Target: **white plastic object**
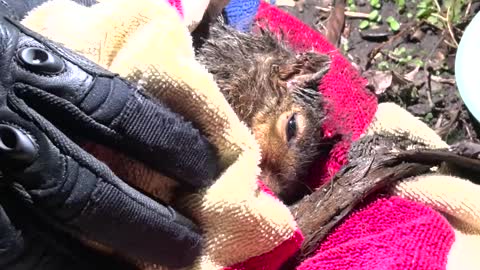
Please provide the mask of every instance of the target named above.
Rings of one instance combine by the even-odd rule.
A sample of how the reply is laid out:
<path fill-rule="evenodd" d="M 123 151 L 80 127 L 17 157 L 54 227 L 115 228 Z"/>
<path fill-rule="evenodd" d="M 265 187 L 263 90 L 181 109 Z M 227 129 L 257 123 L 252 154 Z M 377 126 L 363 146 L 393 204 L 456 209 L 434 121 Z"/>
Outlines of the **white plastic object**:
<path fill-rule="evenodd" d="M 466 106 L 473 116 L 480 122 L 480 16 L 478 12 L 466 28 L 457 49 L 455 61 L 455 79 L 460 95 Z"/>

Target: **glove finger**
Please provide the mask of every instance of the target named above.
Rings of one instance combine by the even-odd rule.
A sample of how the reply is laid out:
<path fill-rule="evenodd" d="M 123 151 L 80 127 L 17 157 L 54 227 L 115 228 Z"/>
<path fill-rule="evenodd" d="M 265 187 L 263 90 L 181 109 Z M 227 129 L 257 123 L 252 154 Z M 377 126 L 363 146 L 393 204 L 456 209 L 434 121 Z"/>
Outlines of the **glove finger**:
<path fill-rule="evenodd" d="M 17 116 L 2 114 L 2 122 L 12 122 L 17 118 L 15 129 L 24 134 L 23 140 L 10 140 L 7 144 L 13 149 L 29 149 L 33 147 L 19 147 L 13 142 L 26 142 L 29 137 L 36 150 L 34 156 L 24 168 L 20 170 L 19 165 L 13 168 L 8 165 L 16 162 L 16 157 L 20 156 L 25 161 L 24 155 L 11 155 L 2 151 L 0 169 L 4 174 L 6 179 L 11 179 L 21 185 L 27 191 L 19 193 L 26 197 L 24 201 L 32 201 L 31 206 L 49 222 L 54 222 L 76 235 L 80 235 L 112 248 L 122 254 L 126 254 L 138 260 L 174 267 L 180 267 L 190 264 L 200 252 L 201 237 L 197 227 L 189 220 L 167 205 L 163 205 L 152 200 L 126 184 L 115 175 L 108 167 L 80 148 L 45 119 L 28 108 L 23 115 L 29 121 L 19 121 Z M 14 160 L 8 161 L 9 156 Z"/>
<path fill-rule="evenodd" d="M 216 155 L 214 148 L 193 125 L 158 101 L 146 95 L 135 86 L 101 68 L 101 67 L 47 40 L 15 23 L 23 33 L 19 37 L 21 47 L 17 48 L 16 59 L 12 65 L 15 92 L 33 108 L 66 133 L 77 134 L 93 142 L 103 144 L 134 157 L 171 178 L 196 188 L 209 185 L 217 174 Z M 32 57 L 47 59 L 44 64 L 32 64 Z M 48 71 L 48 76 L 42 74 Z"/>
<path fill-rule="evenodd" d="M 23 207 L 16 200 L 10 190 L 6 190 L 0 193 L 0 228 L 0 269 L 5 270 L 61 270 L 65 269 L 78 270 L 88 269 L 97 270 L 109 269 L 128 270 L 136 269 L 130 264 L 124 261 L 99 253 L 87 248 L 67 234 L 56 231 L 46 224 L 40 222 L 33 212 L 29 211 L 30 209 Z"/>

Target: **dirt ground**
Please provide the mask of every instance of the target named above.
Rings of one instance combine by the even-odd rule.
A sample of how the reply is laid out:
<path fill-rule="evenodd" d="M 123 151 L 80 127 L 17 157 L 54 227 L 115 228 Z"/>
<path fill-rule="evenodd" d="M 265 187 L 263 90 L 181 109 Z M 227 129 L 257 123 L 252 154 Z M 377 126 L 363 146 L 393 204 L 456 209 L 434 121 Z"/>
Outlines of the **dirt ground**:
<path fill-rule="evenodd" d="M 325 33 L 333 16 L 339 16 L 338 11 L 343 11 L 340 17 L 344 17 L 343 30 L 337 34 L 341 36 L 337 45 L 342 52 L 358 69 L 369 82 L 369 89 L 377 95 L 380 101 L 392 101 L 402 106 L 425 122 L 449 143 L 465 140 L 480 142 L 480 126 L 469 113 L 461 99 L 455 84 L 454 67 L 456 49 L 466 25 L 480 9 L 480 0 L 334 0 L 306 0 L 302 1 L 284 0 L 270 1 L 297 17 L 318 31 Z M 335 6 L 343 8 L 333 12 Z"/>

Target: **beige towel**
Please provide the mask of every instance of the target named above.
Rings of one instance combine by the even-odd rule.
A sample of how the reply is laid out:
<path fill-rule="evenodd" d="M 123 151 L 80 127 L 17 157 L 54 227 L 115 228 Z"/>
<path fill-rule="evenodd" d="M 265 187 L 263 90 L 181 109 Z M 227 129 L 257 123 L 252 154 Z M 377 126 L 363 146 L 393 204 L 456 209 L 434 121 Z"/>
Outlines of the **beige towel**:
<path fill-rule="evenodd" d="M 256 184 L 257 166 L 260 154 L 252 135 L 237 118 L 221 95 L 211 77 L 194 59 L 188 30 L 173 9 L 161 1 L 155 0 L 130 1 L 126 0 L 105 0 L 90 9 L 80 7 L 67 0 L 52 0 L 30 14 L 23 23 L 35 30 L 74 49 L 107 68 L 135 82 L 141 82 L 148 91 L 197 124 L 220 151 L 225 172 L 212 187 L 195 196 L 184 198 L 183 203 L 206 230 L 207 246 L 193 268 L 221 268 L 267 252 L 293 235 L 296 226 L 288 210 L 276 200 L 262 192 Z M 477 211 L 480 201 L 475 199 L 473 195 L 479 187 L 464 179 L 436 174 L 403 180 L 391 189 L 392 194 L 427 204 L 446 216 L 455 229 L 456 239 L 449 257 L 448 269 L 473 269 L 480 256 L 472 256 L 471 252 L 480 246 Z M 375 118 L 366 134 L 396 136 L 408 139 L 426 147 L 439 148 L 448 146 L 435 133 L 419 120 L 395 104 L 385 103 L 379 105 Z M 220 224 L 217 216 L 222 216 Z"/>
<path fill-rule="evenodd" d="M 449 175 L 440 170 L 439 172 L 407 179 L 396 184 L 390 190 L 391 194 L 422 203 L 431 207 L 446 217 L 454 229 L 456 238 L 448 257 L 447 270 L 460 269 L 480 269 L 480 257 L 474 253 L 480 248 L 480 186 L 475 184 L 468 180 Z M 445 148 L 449 146 L 439 136 L 424 123 L 394 103 L 381 103 L 378 107 L 374 120 L 365 135 L 382 135 L 395 136 L 408 139 L 428 148 Z M 415 144 L 411 144 L 411 148 L 415 148 Z"/>
<path fill-rule="evenodd" d="M 294 235 L 296 225 L 287 207 L 271 196 L 262 191 L 257 183 L 258 165 L 260 158 L 259 148 L 251 133 L 244 124 L 240 122 L 218 89 L 211 75 L 195 60 L 189 31 L 175 10 L 166 1 L 152 0 L 104 0 L 88 9 L 67 0 L 53 0 L 42 5 L 30 13 L 22 23 L 33 30 L 76 51 L 108 69 L 134 82 L 140 83 L 151 94 L 165 102 L 175 111 L 180 113 L 196 124 L 220 152 L 221 165 L 225 170 L 213 186 L 197 194 L 193 194 L 182 199 L 179 206 L 186 209 L 205 231 L 206 244 L 201 257 L 195 263 L 192 269 L 219 269 L 268 252 Z M 146 182 L 141 179 L 133 179 L 136 184 Z M 150 181 L 163 181 L 157 177 Z M 142 178 L 141 172 L 135 175 Z"/>

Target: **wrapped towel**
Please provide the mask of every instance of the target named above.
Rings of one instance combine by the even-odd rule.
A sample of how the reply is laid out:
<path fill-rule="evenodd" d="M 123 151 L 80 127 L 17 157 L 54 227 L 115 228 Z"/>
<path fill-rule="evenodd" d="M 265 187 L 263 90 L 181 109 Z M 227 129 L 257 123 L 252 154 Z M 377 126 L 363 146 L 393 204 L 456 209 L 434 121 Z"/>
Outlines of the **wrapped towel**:
<path fill-rule="evenodd" d="M 287 207 L 263 189 L 257 180 L 260 155 L 255 139 L 245 125 L 240 122 L 218 89 L 211 75 L 195 60 L 189 31 L 176 10 L 165 1 L 153 0 L 103 0 L 89 8 L 84 7 L 67 0 L 52 0 L 34 10 L 23 20 L 23 24 L 53 40 L 62 43 L 90 59 L 134 82 L 139 83 L 152 95 L 160 99 L 196 125 L 218 149 L 223 173 L 212 186 L 198 194 L 187 195 L 176 201 L 179 207 L 185 209 L 186 213 L 199 223 L 206 235 L 201 257 L 193 264 L 192 269 L 220 269 L 226 267 L 253 269 L 255 264 L 267 265 L 263 269 L 275 269 L 298 249 L 302 237 Z M 145 189 L 152 188 L 142 184 L 165 180 L 140 169 L 132 183 Z M 121 160 L 113 165 L 134 170 L 130 160 Z M 271 258 L 258 262 L 254 259 L 264 253 Z M 153 269 L 158 266 L 146 265 L 144 269 Z M 116 158 L 107 156 L 102 160 L 111 160 Z"/>
<path fill-rule="evenodd" d="M 468 181 L 446 175 L 437 175 L 407 179 L 393 187 L 388 197 L 371 201 L 360 208 L 348 218 L 321 244 L 316 255 L 302 263 L 297 269 L 479 269 L 480 260 L 471 253 L 479 247 L 477 211 L 480 201 L 473 199 L 474 195 L 464 198 L 468 194 L 478 194 L 479 187 Z M 329 114 L 330 122 L 325 123 L 326 134 L 338 134 L 347 135 L 333 150 L 326 162 L 320 161 L 312 176 L 312 189 L 328 181 L 346 162 L 350 144 L 360 139 L 365 135 L 394 136 L 411 140 L 427 147 L 442 148 L 448 145 L 423 123 L 398 106 L 388 103 L 377 105 L 375 98 L 365 90 L 365 82 L 336 49 L 319 33 L 311 29 L 300 21 L 277 8 L 264 2 L 260 3 L 258 11 L 247 7 L 254 5 L 244 2 L 261 2 L 257 0 L 240 1 L 232 0 L 226 10 L 227 21 L 237 21 L 243 12 L 245 18 L 250 18 L 255 13 L 255 21 L 274 30 L 283 30 L 289 43 L 299 51 L 312 50 L 333 55 L 333 65 L 319 89 L 330 103 Z M 407 212 L 407 216 L 396 213 L 400 209 Z M 229 18 L 232 13 L 237 14 Z"/>
<path fill-rule="evenodd" d="M 480 245 L 480 224 L 479 213 L 480 201 L 477 195 L 480 191 L 480 187 L 467 180 L 445 174 L 444 168 L 437 168 L 437 172 L 410 178 L 394 184 L 385 195 L 372 198 L 357 209 L 321 243 L 315 254 L 303 262 L 297 269 L 453 269 L 478 269 L 480 261 L 473 253 Z M 361 139 L 371 136 L 395 137 L 410 141 L 407 148 L 443 148 L 448 146 L 437 135 L 422 122 L 395 104 L 389 103 L 381 103 L 367 132 L 355 143 L 359 145 L 365 144 Z"/>
<path fill-rule="evenodd" d="M 85 55 L 91 59 L 141 85 L 196 124 L 218 148 L 225 171 L 213 186 L 197 194 L 187 196 L 178 201 L 200 224 L 206 231 L 206 244 L 202 256 L 191 269 L 276 269 L 297 250 L 303 238 L 286 207 L 277 200 L 257 181 L 259 152 L 252 135 L 238 120 L 221 95 L 211 77 L 194 59 L 188 30 L 192 23 L 182 17 L 187 2 L 171 1 L 172 7 L 159 0 L 128 1 L 124 0 L 105 0 L 89 9 L 80 7 L 66 0 L 52 0 L 33 11 L 23 22 L 29 27 Z M 451 185 L 475 191 L 478 187 L 464 180 L 447 176 L 432 175 L 405 180 L 393 187 L 388 196 L 367 202 L 348 217 L 319 247 L 316 254 L 302 263 L 298 269 L 443 269 L 465 269 L 478 265 L 471 253 L 478 246 L 476 209 L 478 204 L 471 194 L 471 200 L 465 200 L 451 192 Z M 319 89 L 330 102 L 327 108 L 330 120 L 325 123 L 325 133 L 329 136 L 342 135 L 344 139 L 336 145 L 328 159 L 319 161 L 312 173 L 312 187 L 327 182 L 347 160 L 347 153 L 352 142 L 360 140 L 366 135 L 388 134 L 408 138 L 432 147 L 446 146 L 431 130 L 401 108 L 392 104 L 377 104 L 375 97 L 364 89 L 366 82 L 326 39 L 296 19 L 270 5 L 247 0 L 241 11 L 250 11 L 250 16 L 239 15 L 239 27 L 248 27 L 248 18 L 254 18 L 260 24 L 268 24 L 272 30 L 287 29 L 287 40 L 298 50 L 314 50 L 332 55 L 333 65 Z M 138 178 L 133 181 L 142 188 L 151 190 L 151 184 L 165 181 L 143 169 L 134 174 Z M 132 161 L 125 159 L 114 165 L 132 168 Z M 238 1 L 232 1 L 226 10 L 228 14 Z M 429 187 L 430 181 L 436 181 L 434 190 Z M 147 270 L 157 266 L 146 265 Z"/>

